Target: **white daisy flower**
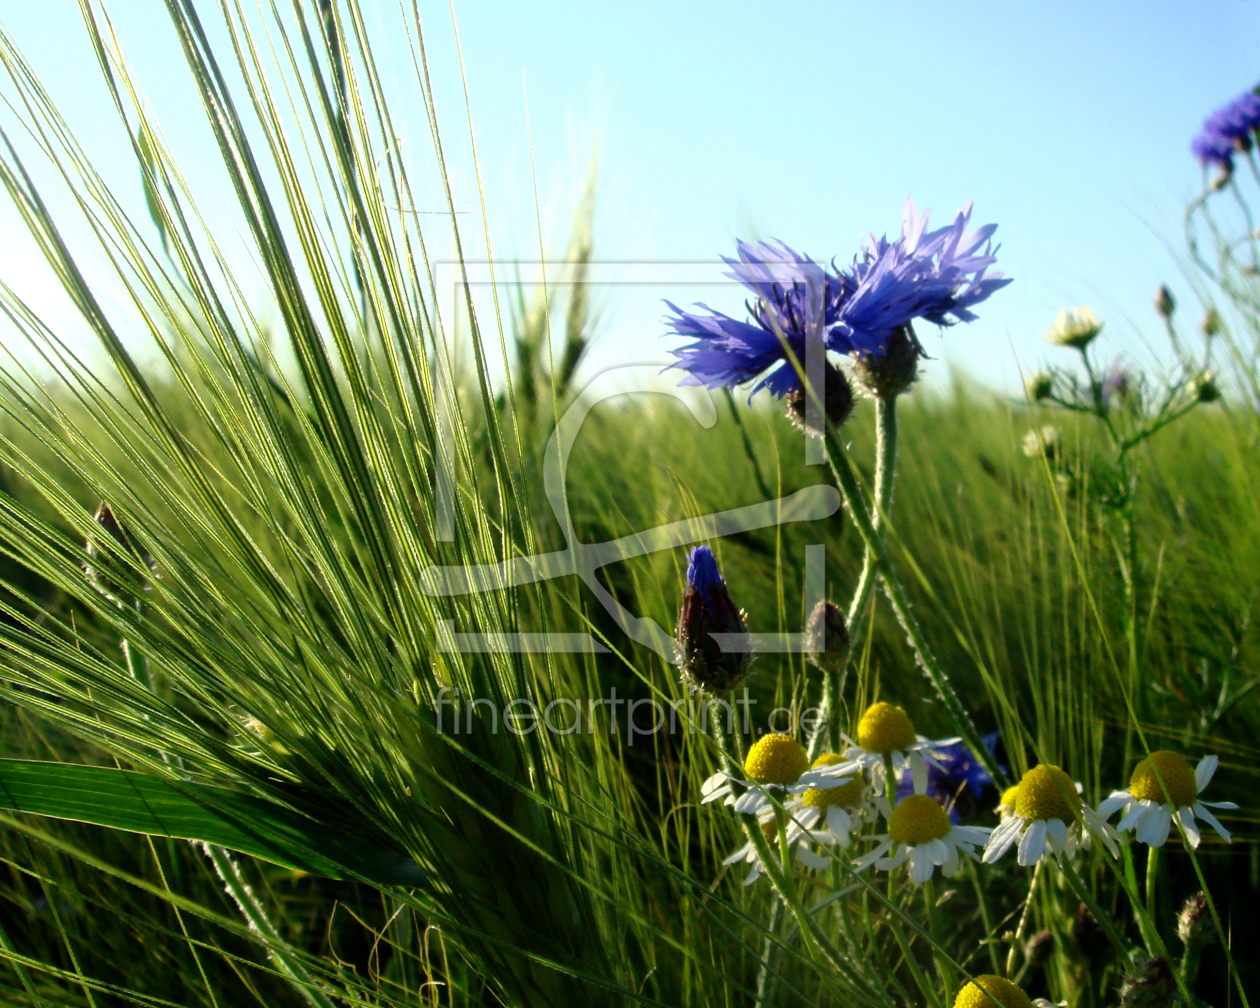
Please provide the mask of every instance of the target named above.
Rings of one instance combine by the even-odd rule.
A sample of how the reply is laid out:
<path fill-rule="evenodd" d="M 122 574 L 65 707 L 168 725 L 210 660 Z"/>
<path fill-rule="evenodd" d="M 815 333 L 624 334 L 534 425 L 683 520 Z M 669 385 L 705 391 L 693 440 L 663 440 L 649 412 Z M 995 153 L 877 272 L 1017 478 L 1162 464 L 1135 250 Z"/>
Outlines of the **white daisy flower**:
<path fill-rule="evenodd" d="M 1025 772 L 1011 799 L 1011 806 L 989 838 L 983 856 L 984 863 L 995 863 L 1018 840 L 1018 864 L 1031 867 L 1043 858 L 1074 857 L 1078 849 L 1087 847 L 1093 834 L 1099 835 L 1113 856 L 1118 856 L 1114 830 L 1103 822 L 1080 798 L 1081 787 L 1056 765 L 1040 764 Z M 1003 803 L 1007 801 L 1008 793 L 1003 794 Z"/>
<path fill-rule="evenodd" d="M 799 862 L 809 868 L 824 869 L 830 865 L 830 860 L 810 849 L 811 842 L 848 848 L 853 834 L 859 831 L 864 821 L 875 819 L 878 815 L 869 787 L 859 775 L 837 786 L 812 787 L 793 797 L 785 804 L 784 811 L 788 815 L 786 841 Z M 752 885 L 764 870 L 753 843 L 746 843 L 723 861 L 724 866 L 742 862 L 750 863 L 751 869 L 744 881 L 744 885 Z M 774 808 L 767 802 L 757 812 L 761 827 L 772 844 L 778 843 Z M 835 753 L 825 753 L 814 762 L 814 769 L 845 764 L 844 758 Z"/>
<path fill-rule="evenodd" d="M 853 835 L 860 831 L 865 821 L 874 821 L 879 813 L 872 789 L 859 774 L 838 786 L 812 787 L 792 799 L 786 807 L 791 814 L 794 828 L 807 835 L 807 839 L 824 844 L 847 848 Z M 844 757 L 834 753 L 824 753 L 813 764 L 814 769 L 845 764 Z"/>
<path fill-rule="evenodd" d="M 943 808 L 937 802 L 923 794 L 911 794 L 897 804 L 888 820 L 888 833 L 874 837 L 880 844 L 854 863 L 854 869 L 859 872 L 872 865 L 878 870 L 893 870 L 909 860 L 911 880 L 920 885 L 932 877 L 936 867 L 940 866 L 945 877 L 951 877 L 959 870 L 962 854 L 978 860 L 973 847 L 987 843 L 992 830 L 988 828 L 955 826 Z"/>
<path fill-rule="evenodd" d="M 1013 785 L 1002 792 L 997 806 L 995 810 L 999 815 L 1000 819 L 1004 821 L 1010 816 L 1015 813 L 1015 803 L 1018 792 L 1018 785 Z"/>
<path fill-rule="evenodd" d="M 812 788 L 829 788 L 843 785 L 859 772 L 859 765 L 854 762 L 826 765 L 811 770 L 806 749 L 789 736 L 775 733 L 764 736 L 749 749 L 743 768 L 747 778 L 742 780 L 724 771 L 719 771 L 704 781 L 701 787 L 702 803 L 724 798 L 724 804 L 734 806 L 736 813 L 754 814 L 771 805 L 768 790 L 779 790 L 781 799 L 790 794 L 800 794 Z M 743 785 L 746 789 L 737 799 L 734 784 Z"/>
<path fill-rule="evenodd" d="M 1177 818 L 1186 841 L 1196 849 L 1202 839 L 1195 818 L 1202 819 L 1214 828 L 1224 841 L 1231 842 L 1231 835 L 1207 808 L 1238 809 L 1233 802 L 1205 802 L 1198 800 L 1198 795 L 1206 788 L 1219 764 L 1219 758 L 1214 755 L 1204 757 L 1192 773 L 1184 755 L 1170 751 L 1156 751 L 1135 766 L 1127 791 L 1117 790 L 1101 803 L 1097 812 L 1104 821 L 1122 807 L 1125 812 L 1115 829 L 1122 833 L 1132 828 L 1136 840 L 1154 847 L 1163 846 L 1169 835 L 1173 817 Z"/>
<path fill-rule="evenodd" d="M 958 742 L 958 738 L 931 741 L 916 734 L 912 723 L 902 708 L 885 702 L 877 702 L 867 709 L 858 724 L 856 744 L 846 750 L 845 756 L 869 770 L 877 793 L 888 794 L 886 761 L 891 758 L 895 780 L 900 778 L 906 766 L 910 767 L 916 794 L 927 790 L 927 765 L 932 765 L 944 772 L 949 771 L 937 758 L 936 748 Z"/>

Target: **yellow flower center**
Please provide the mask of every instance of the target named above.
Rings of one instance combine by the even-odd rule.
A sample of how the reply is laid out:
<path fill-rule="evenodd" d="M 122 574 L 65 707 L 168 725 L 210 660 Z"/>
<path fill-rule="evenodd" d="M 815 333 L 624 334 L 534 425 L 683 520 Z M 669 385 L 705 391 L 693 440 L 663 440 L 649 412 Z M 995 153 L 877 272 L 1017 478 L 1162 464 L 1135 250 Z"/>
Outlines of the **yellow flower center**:
<path fill-rule="evenodd" d="M 938 803 L 926 795 L 912 794 L 903 799 L 895 808 L 889 821 L 889 836 L 893 841 L 910 845 L 915 845 L 943 838 L 950 833 L 952 826 L 948 815 Z"/>
<path fill-rule="evenodd" d="M 1018 785 L 1013 785 L 1003 791 L 999 803 L 1000 806 L 1012 810 L 1014 809 L 1019 787 Z"/>
<path fill-rule="evenodd" d="M 823 809 L 833 806 L 851 806 L 860 803 L 863 786 L 862 776 L 855 771 L 857 775 L 845 784 L 831 788 L 812 788 L 806 791 L 802 797 L 802 801 L 805 806 Z M 845 757 L 834 753 L 824 753 L 814 761 L 813 768 L 835 765 L 844 761 Z"/>
<path fill-rule="evenodd" d="M 994 1002 L 1006 1008 L 1032 1008 L 1032 1002 L 1028 995 L 1018 986 L 1009 980 L 993 975 L 980 975 L 969 981 L 959 992 L 954 1003 L 954 1008 L 995 1008 Z"/>
<path fill-rule="evenodd" d="M 870 707 L 861 718 L 857 731 L 857 739 L 859 746 L 871 753 L 885 754 L 906 749 L 916 742 L 916 734 L 912 723 L 902 708 L 885 702 L 878 702 Z"/>
<path fill-rule="evenodd" d="M 1183 755 L 1170 751 L 1156 751 L 1141 761 L 1135 768 L 1130 781 L 1129 792 L 1139 800 L 1146 800 L 1161 804 L 1171 803 L 1177 807 L 1193 805 L 1197 799 L 1198 790 L 1194 774 Z"/>
<path fill-rule="evenodd" d="M 1082 804 L 1081 799 L 1071 778 L 1057 766 L 1042 764 L 1029 769 L 1021 779 L 1015 798 L 1015 812 L 1019 815 L 1032 820 L 1058 819 L 1069 823 L 1079 817 Z"/>
<path fill-rule="evenodd" d="M 809 767 L 809 760 L 805 749 L 788 735 L 774 733 L 764 736 L 751 747 L 746 758 L 744 769 L 749 778 L 759 784 L 793 784 Z"/>

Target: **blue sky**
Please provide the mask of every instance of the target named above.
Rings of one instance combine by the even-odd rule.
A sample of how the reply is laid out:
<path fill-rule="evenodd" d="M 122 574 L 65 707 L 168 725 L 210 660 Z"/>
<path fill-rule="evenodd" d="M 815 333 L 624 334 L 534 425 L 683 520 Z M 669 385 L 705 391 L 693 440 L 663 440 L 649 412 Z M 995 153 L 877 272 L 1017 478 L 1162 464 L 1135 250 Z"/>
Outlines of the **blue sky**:
<path fill-rule="evenodd" d="M 1197 311 L 1178 272 L 1181 209 L 1202 181 L 1187 144 L 1208 112 L 1260 80 L 1260 7 L 1249 0 L 1019 3 L 886 0 L 876 3 L 567 2 L 455 4 L 497 256 L 536 256 L 538 241 L 523 92 L 527 92 L 544 232 L 557 245 L 594 148 L 600 151 L 597 255 L 610 260 L 715 262 L 740 237 L 777 237 L 817 258 L 850 258 L 865 230 L 895 231 L 906 195 L 933 209 L 940 223 L 967 200 L 975 201 L 975 223 L 999 222 L 1000 266 L 1017 281 L 984 305 L 982 321 L 925 339 L 939 375 L 953 361 L 995 385 L 1014 386 L 1016 356 L 1027 366 L 1060 353 L 1037 338 L 1061 307 L 1087 302 L 1108 322 L 1109 351 L 1143 357 L 1142 335 L 1159 331 L 1150 301 L 1159 282 L 1169 282 L 1189 313 Z M 72 0 L 50 0 L 5 11 L 4 20 L 90 133 L 102 107 Z M 743 297 L 729 286 L 660 289 L 605 289 L 606 328 L 591 365 L 664 359 L 660 297 L 706 301 L 735 313 Z M 160 4 L 147 0 L 113 4 L 129 50 L 146 65 L 160 111 L 175 112 L 183 90 Z M 446 4 L 421 2 L 448 143 L 459 146 L 464 112 Z M 422 143 L 426 128 L 421 110 L 398 109 L 410 151 Z M 458 197 L 471 206 L 476 192 L 465 159 L 456 153 Z M 397 6 L 386 0 L 363 0 L 369 21 L 384 23 Z M 406 73 L 387 36 L 383 48 L 388 72 Z M 22 278 L 22 262 L 0 255 L 0 274 Z"/>

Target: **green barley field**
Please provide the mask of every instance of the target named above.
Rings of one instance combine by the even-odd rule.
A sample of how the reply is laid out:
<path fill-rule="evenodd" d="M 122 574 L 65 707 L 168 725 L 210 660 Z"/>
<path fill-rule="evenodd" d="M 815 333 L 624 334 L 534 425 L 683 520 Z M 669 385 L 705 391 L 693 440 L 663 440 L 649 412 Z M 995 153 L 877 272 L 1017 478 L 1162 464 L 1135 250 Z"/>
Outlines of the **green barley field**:
<path fill-rule="evenodd" d="M 1089 313 L 1062 316 L 1050 333 L 1062 368 L 1031 376 L 1026 396 L 1004 397 L 959 374 L 943 385 L 906 385 L 892 349 L 799 359 L 782 319 L 761 327 L 821 437 L 806 437 L 766 391 L 687 389 L 640 367 L 580 379 L 596 316 L 582 283 L 594 255 L 588 191 L 552 287 L 445 313 L 432 249 L 482 220 L 411 214 L 413 180 L 385 157 L 402 110 L 379 74 L 360 10 L 352 0 L 262 11 L 169 1 L 185 67 L 230 185 L 259 286 L 225 250 L 216 214 L 202 210 L 115 44 L 104 8 L 82 5 L 146 201 L 138 206 L 111 188 L 119 166 L 93 164 L 11 39 L 0 35 L 7 116 L 0 172 L 9 199 L 94 340 L 68 341 L 13 289 L 0 289 L 9 353 L 0 368 L 0 1004 L 17 1006 L 790 1005 L 958 1008 L 1245 1006 L 1260 998 L 1260 771 L 1260 299 L 1247 199 L 1256 156 L 1240 141 L 1235 175 L 1212 170 L 1188 216 L 1187 276 L 1203 303 L 1152 306 L 1147 335 L 1168 345 L 1165 370 L 1116 373 L 1097 364 Z M 414 65 L 412 116 L 429 116 L 440 182 L 443 152 L 422 34 L 404 11 Z M 749 307 L 771 317 L 781 289 L 762 285 Z"/>

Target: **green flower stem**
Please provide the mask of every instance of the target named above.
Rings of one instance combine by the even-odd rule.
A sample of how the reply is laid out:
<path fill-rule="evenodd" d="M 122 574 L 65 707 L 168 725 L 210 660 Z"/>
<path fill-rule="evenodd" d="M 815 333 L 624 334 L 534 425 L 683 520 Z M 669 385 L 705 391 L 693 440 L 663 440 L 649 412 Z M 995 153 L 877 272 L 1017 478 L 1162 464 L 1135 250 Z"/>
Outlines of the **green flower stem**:
<path fill-rule="evenodd" d="M 849 654 L 838 672 L 826 671 L 824 677 L 823 710 L 828 728 L 827 735 L 831 751 L 839 751 L 840 740 L 838 719 L 849 666 L 861 636 L 877 578 L 874 550 L 868 545 L 864 548 L 863 566 L 846 617 L 846 625 L 850 638 Z M 871 519 L 872 528 L 878 533 L 891 510 L 893 496 L 898 437 L 896 395 L 876 399 L 876 460 L 874 493 L 876 506 Z M 821 738 L 820 732 L 811 742 L 811 756 L 816 756 L 817 743 Z"/>
<path fill-rule="evenodd" d="M 991 939 L 995 939 L 992 914 L 989 902 L 988 890 L 981 883 L 978 871 L 975 870 L 974 864 L 969 864 L 967 873 L 972 882 L 986 935 L 990 940 L 985 942 L 993 973 L 998 976 L 1003 972 L 996 944 Z"/>
<path fill-rule="evenodd" d="M 1158 879 L 1160 864 L 1160 848 L 1152 845 L 1147 848 L 1147 859 L 1145 881 L 1145 899 L 1147 914 L 1151 920 L 1151 928 L 1158 931 L 1157 902 Z"/>
<path fill-rule="evenodd" d="M 923 883 L 923 893 L 929 933 L 933 942 L 933 952 L 940 988 L 944 993 L 953 990 L 957 983 L 950 960 L 941 949 L 944 938 L 940 927 L 934 879 L 930 878 Z"/>
<path fill-rule="evenodd" d="M 895 615 L 906 634 L 921 667 L 947 709 L 955 730 L 968 746 L 999 788 L 1007 787 L 1009 782 L 992 757 L 935 656 L 913 612 L 895 571 L 885 542 L 873 524 L 862 497 L 857 478 L 833 427 L 828 426 L 824 442 L 827 458 L 853 521 L 867 548 L 874 554 L 875 566 Z"/>
<path fill-rule="evenodd" d="M 1120 935 L 1109 915 L 1105 913 L 1093 897 L 1068 859 L 1064 858 L 1059 862 L 1060 870 L 1075 894 L 1081 900 L 1103 929 L 1122 963 L 1128 962 L 1128 947 Z"/>
<path fill-rule="evenodd" d="M 1019 923 L 1016 929 L 1015 936 L 1006 958 L 1004 974 L 1009 978 L 1014 973 L 1017 955 L 1022 946 L 1023 939 L 1030 919 L 1034 895 L 1043 870 L 1044 859 L 1039 859 L 1036 863 Z"/>
<path fill-rule="evenodd" d="M 798 897 L 795 889 L 764 833 L 755 814 L 743 814 L 738 816 L 745 837 L 752 846 L 773 889 L 795 918 L 806 950 L 814 960 L 824 963 L 854 986 L 861 987 L 861 981 L 844 958 L 812 919 Z M 735 773 L 740 769 L 733 753 L 730 740 L 722 724 L 720 711 L 712 710 L 712 732 L 724 760 L 728 772 Z M 824 971 L 821 976 L 830 977 Z"/>
<path fill-rule="evenodd" d="M 239 865 L 228 850 L 218 845 L 199 844 L 223 882 L 227 893 L 237 906 L 251 929 L 256 932 L 267 942 L 269 955 L 279 971 L 289 979 L 311 1008 L 335 1008 L 334 1002 L 320 990 L 300 962 L 277 949 L 284 942 L 257 897 L 242 875 Z"/>
<path fill-rule="evenodd" d="M 890 915 L 888 922 L 891 930 L 915 982 L 927 1002 L 934 1008 L 944 1008 L 942 993 L 933 985 L 914 958 L 912 947 L 899 923 L 894 916 Z"/>
<path fill-rule="evenodd" d="M 1192 990 L 1196 981 L 1200 958 L 1200 948 L 1198 944 L 1190 944 L 1185 947 L 1180 966 L 1180 972 L 1184 985 Z"/>

